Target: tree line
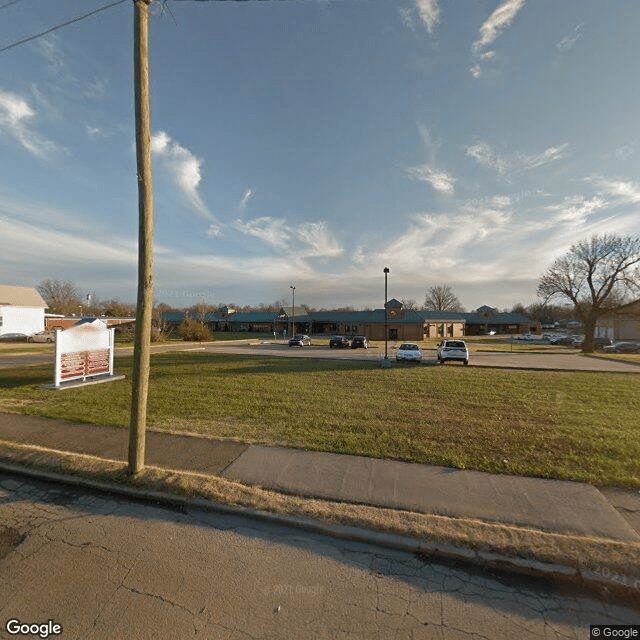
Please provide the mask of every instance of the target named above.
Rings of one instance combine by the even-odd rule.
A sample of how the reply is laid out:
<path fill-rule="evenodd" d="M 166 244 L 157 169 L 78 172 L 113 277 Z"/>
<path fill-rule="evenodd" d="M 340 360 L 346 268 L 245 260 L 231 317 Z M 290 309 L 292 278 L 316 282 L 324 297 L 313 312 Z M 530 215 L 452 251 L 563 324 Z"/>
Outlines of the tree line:
<path fill-rule="evenodd" d="M 540 278 L 537 287 L 538 302 L 526 307 L 519 303 L 511 309 L 543 324 L 573 317 L 581 321 L 585 332 L 584 352 L 593 352 L 596 324 L 599 319 L 635 299 L 640 291 L 640 237 L 596 234 L 575 244 L 563 255 L 556 259 Z M 72 282 L 46 279 L 37 286 L 51 313 L 83 315 L 135 316 L 136 308 L 134 304 L 124 303 L 117 299 L 100 301 L 93 295 L 82 296 L 78 288 Z M 237 312 L 276 312 L 289 306 L 288 301 L 282 299 L 270 304 L 250 305 L 207 305 L 203 301 L 186 309 L 178 309 L 165 303 L 156 304 L 155 314 L 160 324 L 164 313 L 172 311 L 187 311 L 190 317 L 202 324 L 206 315 L 225 306 Z M 429 287 L 421 310 L 463 312 L 464 309 L 450 285 L 442 284 Z M 419 309 L 415 300 L 401 300 L 406 308 Z M 302 304 L 296 308 L 307 312 L 316 311 L 312 307 Z M 356 311 L 353 307 L 346 306 L 332 311 Z"/>

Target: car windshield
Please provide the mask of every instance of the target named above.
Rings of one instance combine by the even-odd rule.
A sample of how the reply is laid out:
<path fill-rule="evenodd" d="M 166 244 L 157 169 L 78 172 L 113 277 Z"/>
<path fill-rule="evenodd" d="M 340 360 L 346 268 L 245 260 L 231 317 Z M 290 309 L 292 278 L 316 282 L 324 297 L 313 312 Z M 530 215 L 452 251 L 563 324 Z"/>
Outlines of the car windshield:
<path fill-rule="evenodd" d="M 415 344 L 404 344 L 399 348 L 402 350 L 417 350 L 418 348 L 419 347 Z"/>
<path fill-rule="evenodd" d="M 460 341 L 450 341 L 446 343 L 446 346 L 456 348 L 465 348 L 465 343 Z"/>

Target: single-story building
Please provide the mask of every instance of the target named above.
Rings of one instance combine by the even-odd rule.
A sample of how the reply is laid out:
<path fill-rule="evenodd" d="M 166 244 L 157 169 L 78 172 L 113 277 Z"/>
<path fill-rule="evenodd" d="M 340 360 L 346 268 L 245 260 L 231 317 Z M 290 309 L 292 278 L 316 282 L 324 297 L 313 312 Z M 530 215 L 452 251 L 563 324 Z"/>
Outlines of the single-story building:
<path fill-rule="evenodd" d="M 487 334 L 491 332 L 498 334 L 521 334 L 527 332 L 534 333 L 538 333 L 540 328 L 539 323 L 519 313 L 507 312 L 500 312 L 496 309 L 485 305 L 473 312 L 460 314 L 465 318 L 466 324 L 466 335 L 478 335 Z"/>
<path fill-rule="evenodd" d="M 12 333 L 17 333 L 29 336 L 44 330 L 45 326 L 44 318 L 47 305 L 35 288 L 6 285 L 0 285 L 0 335 Z"/>
<path fill-rule="evenodd" d="M 295 321 L 295 332 L 317 336 L 343 335 L 348 336 L 363 335 L 372 340 L 385 340 L 385 309 L 358 311 L 330 311 L 308 312 L 302 309 L 287 307 L 278 311 L 260 312 L 207 313 L 203 320 L 212 331 L 272 333 L 276 331 L 281 336 L 285 330 L 290 336 Z M 501 334 L 516 334 L 539 331 L 537 323 L 519 313 L 501 313 L 490 307 L 482 307 L 473 313 L 443 311 L 439 312 L 404 308 L 400 301 L 392 299 L 387 302 L 386 326 L 388 339 L 404 341 L 408 340 L 419 341 L 428 338 L 449 338 L 483 334 L 492 331 Z M 185 317 L 186 312 L 168 312 L 163 315 L 164 322 L 177 328 Z"/>
<path fill-rule="evenodd" d="M 635 341 L 640 340 L 640 300 L 624 305 L 615 311 L 600 318 L 596 325 L 595 337 L 602 337 L 611 338 L 617 340 L 630 340 Z"/>
<path fill-rule="evenodd" d="M 79 324 L 90 322 L 96 320 L 96 316 L 65 316 L 50 314 L 45 314 L 45 326 L 46 330 L 63 330 Z M 135 317 L 101 317 L 98 319 L 106 324 L 107 328 L 114 327 L 122 325 L 135 323 Z"/>

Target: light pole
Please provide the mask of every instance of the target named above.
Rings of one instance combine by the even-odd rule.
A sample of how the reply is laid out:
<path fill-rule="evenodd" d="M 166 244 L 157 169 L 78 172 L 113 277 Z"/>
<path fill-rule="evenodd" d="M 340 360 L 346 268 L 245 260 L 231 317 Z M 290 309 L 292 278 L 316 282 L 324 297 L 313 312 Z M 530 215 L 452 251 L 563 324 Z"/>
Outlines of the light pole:
<path fill-rule="evenodd" d="M 384 297 L 385 301 L 384 304 L 385 326 L 384 330 L 385 332 L 385 354 L 384 359 L 382 363 L 383 368 L 391 368 L 391 363 L 388 357 L 388 320 L 387 297 L 387 278 L 390 270 L 387 266 L 383 270 L 385 278 L 385 292 Z"/>
<path fill-rule="evenodd" d="M 295 292 L 296 286 L 292 285 L 291 284 L 290 289 L 292 289 L 293 300 L 292 305 L 293 303 L 292 310 L 292 330 L 291 337 L 293 338 L 295 335 Z"/>

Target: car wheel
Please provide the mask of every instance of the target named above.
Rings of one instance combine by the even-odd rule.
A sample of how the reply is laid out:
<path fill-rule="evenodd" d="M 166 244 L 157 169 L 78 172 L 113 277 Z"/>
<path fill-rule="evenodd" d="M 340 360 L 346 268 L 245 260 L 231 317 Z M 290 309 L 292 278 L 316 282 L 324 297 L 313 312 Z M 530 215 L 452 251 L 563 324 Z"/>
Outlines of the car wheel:
<path fill-rule="evenodd" d="M 33 342 L 33 338 L 29 337 L 27 340 L 27 342 L 31 343 Z"/>
<path fill-rule="evenodd" d="M 51 343 L 52 341 L 52 339 L 51 338 L 47 338 L 46 341 L 47 343 Z"/>
<path fill-rule="evenodd" d="M 468 364 L 468 360 L 464 360 L 464 365 L 467 366 Z"/>

